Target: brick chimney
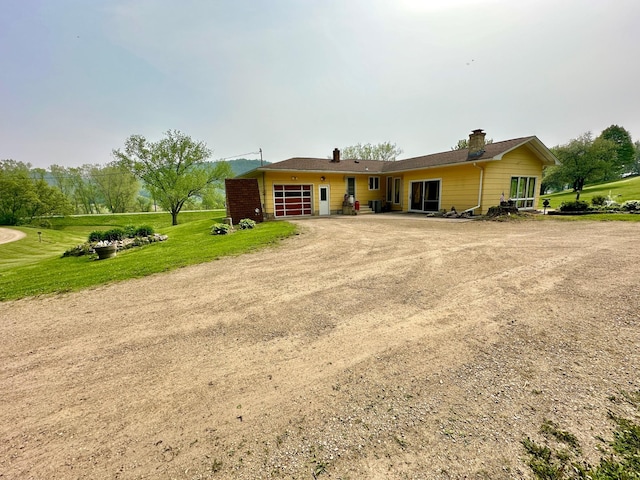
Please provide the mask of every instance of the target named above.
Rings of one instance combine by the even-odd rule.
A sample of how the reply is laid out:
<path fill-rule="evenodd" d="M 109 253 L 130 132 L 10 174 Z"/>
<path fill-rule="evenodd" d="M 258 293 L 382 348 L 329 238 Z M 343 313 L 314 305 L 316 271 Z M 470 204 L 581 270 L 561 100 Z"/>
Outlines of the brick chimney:
<path fill-rule="evenodd" d="M 340 150 L 337 148 L 336 147 L 333 151 L 333 157 L 332 162 L 339 163 L 340 161 Z"/>
<path fill-rule="evenodd" d="M 468 158 L 471 159 L 479 157 L 484 153 L 485 142 L 485 138 L 486 134 L 482 129 L 476 129 L 469 135 L 468 146 L 469 151 L 468 154 Z"/>

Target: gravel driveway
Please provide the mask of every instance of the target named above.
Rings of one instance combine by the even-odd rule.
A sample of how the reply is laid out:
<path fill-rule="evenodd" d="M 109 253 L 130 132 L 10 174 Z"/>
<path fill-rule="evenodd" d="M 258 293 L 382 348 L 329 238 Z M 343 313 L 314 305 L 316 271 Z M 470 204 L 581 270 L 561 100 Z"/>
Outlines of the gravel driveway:
<path fill-rule="evenodd" d="M 595 435 L 609 436 L 606 414 L 610 397 L 622 390 L 639 390 L 640 342 L 640 229 L 638 223 L 535 221 L 490 222 L 429 219 L 421 216 L 383 214 L 299 220 L 300 234 L 271 249 L 77 293 L 0 303 L 0 478 L 74 479 L 323 478 L 377 479 L 530 478 L 520 442 L 527 435 L 537 438 L 540 424 L 548 418 L 577 436 L 588 459 L 597 460 Z"/>

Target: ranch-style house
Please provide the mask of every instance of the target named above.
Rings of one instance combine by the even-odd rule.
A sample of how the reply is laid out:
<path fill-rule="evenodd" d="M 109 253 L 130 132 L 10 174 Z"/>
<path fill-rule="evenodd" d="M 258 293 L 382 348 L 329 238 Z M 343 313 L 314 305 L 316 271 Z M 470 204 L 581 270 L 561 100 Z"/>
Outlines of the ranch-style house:
<path fill-rule="evenodd" d="M 485 133 L 479 129 L 470 134 L 467 149 L 449 151 L 395 161 L 378 161 L 341 158 L 339 149 L 335 149 L 332 158 L 294 158 L 262 166 L 238 177 L 257 180 L 264 218 L 281 218 L 297 216 L 328 215 L 343 213 L 345 204 L 358 206 L 375 211 L 420 212 L 436 212 L 453 208 L 458 212 L 468 212 L 475 215 L 486 213 L 490 207 L 511 199 L 519 210 L 534 210 L 538 204 L 542 171 L 545 166 L 558 165 L 559 161 L 535 135 L 485 144 Z"/>

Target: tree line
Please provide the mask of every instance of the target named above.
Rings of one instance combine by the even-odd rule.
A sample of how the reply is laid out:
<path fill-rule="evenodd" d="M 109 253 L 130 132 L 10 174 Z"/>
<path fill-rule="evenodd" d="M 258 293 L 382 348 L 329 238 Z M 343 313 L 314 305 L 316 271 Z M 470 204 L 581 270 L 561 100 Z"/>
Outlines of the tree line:
<path fill-rule="evenodd" d="M 114 160 L 106 165 L 84 165 L 80 167 L 68 167 L 53 165 L 48 169 L 33 168 L 30 164 L 13 160 L 0 160 L 0 225 L 16 225 L 20 223 L 28 223 L 39 217 L 53 215 L 140 212 L 162 209 L 171 213 L 173 222 L 177 224 L 178 213 L 183 209 L 211 209 L 224 207 L 223 180 L 234 175 L 228 162 L 210 162 L 211 151 L 204 142 L 196 141 L 179 131 L 171 130 L 158 142 L 151 142 L 139 135 L 133 135 L 126 140 L 124 149 L 112 150 Z"/>

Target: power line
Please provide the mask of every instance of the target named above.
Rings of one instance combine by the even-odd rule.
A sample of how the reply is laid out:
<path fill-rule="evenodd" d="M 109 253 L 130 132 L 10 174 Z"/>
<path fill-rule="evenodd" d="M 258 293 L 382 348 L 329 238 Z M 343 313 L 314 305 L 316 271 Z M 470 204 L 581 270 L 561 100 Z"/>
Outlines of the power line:
<path fill-rule="evenodd" d="M 252 155 L 256 154 L 256 155 L 261 153 L 261 148 L 259 151 L 253 152 L 249 152 L 237 155 L 227 157 L 219 159 L 220 160 L 227 160 L 229 159 L 241 157 L 247 155 Z"/>

